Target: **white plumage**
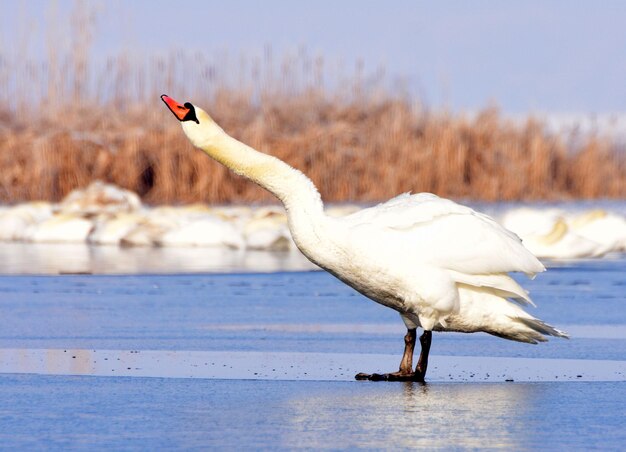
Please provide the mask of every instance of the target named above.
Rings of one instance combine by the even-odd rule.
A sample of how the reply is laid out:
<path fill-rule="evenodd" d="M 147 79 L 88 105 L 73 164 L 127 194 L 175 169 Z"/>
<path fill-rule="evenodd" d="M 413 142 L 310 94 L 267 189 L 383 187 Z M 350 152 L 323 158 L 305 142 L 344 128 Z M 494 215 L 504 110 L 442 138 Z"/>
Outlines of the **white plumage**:
<path fill-rule="evenodd" d="M 524 207 L 507 211 L 501 219 L 503 225 L 517 234 L 522 238 L 525 245 L 533 254 L 541 258 L 556 259 L 570 259 L 602 256 L 611 249 L 612 244 L 604 245 L 597 241 L 579 234 L 576 230 L 571 228 L 565 220 L 566 216 L 565 212 L 559 209 L 533 209 Z M 574 218 L 575 222 L 579 218 Z"/>
<path fill-rule="evenodd" d="M 199 214 L 183 220 L 180 225 L 164 233 L 160 238 L 156 240 L 156 244 L 162 246 L 225 246 L 237 249 L 244 248 L 245 244 L 243 236 L 234 225 L 226 221 L 215 215 L 209 214 Z"/>
<path fill-rule="evenodd" d="M 539 322 L 510 300 L 524 305 L 531 302 L 526 291 L 509 276 L 507 272 L 523 272 L 531 276 L 544 270 L 543 266 L 522 244 L 517 236 L 503 228 L 492 219 L 469 208 L 427 193 L 413 195 L 405 194 L 379 205 L 333 221 L 334 231 L 330 240 L 341 250 L 342 258 L 332 263 L 328 268 L 341 279 L 369 297 L 396 310 L 402 314 L 408 327 L 420 326 L 427 329 L 469 332 L 483 331 L 516 340 L 531 342 L 543 341 L 543 335 L 527 322 Z"/>
<path fill-rule="evenodd" d="M 227 135 L 204 111 L 188 103 L 182 106 L 167 96 L 161 97 L 181 122 L 185 133 L 192 143 L 217 161 L 269 190 L 281 200 L 287 212 L 289 228 L 297 247 L 310 260 L 369 298 L 399 312 L 408 329 L 405 339 L 405 351 L 399 372 L 382 376 L 359 374 L 356 378 L 385 379 L 424 379 L 432 331 L 485 332 L 509 339 L 532 343 L 545 340 L 544 335 L 567 337 L 564 333 L 531 316 L 519 306 L 531 302 L 526 292 L 509 276 L 508 272 L 522 272 L 531 276 L 544 270 L 543 265 L 523 245 L 516 235 L 502 227 L 491 218 L 466 207 L 428 193 L 413 195 L 403 194 L 380 205 L 337 218 L 326 215 L 318 191 L 308 178 L 279 159 L 259 152 Z M 416 370 L 412 372 L 412 360 L 416 326 L 426 331 L 420 339 L 422 351 Z"/>

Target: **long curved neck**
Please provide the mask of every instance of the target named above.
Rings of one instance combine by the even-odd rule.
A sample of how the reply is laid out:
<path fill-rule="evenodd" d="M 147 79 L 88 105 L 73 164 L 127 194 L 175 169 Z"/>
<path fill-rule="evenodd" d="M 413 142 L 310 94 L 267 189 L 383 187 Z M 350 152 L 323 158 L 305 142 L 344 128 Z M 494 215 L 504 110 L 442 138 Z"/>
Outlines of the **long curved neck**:
<path fill-rule="evenodd" d="M 287 212 L 291 231 L 296 243 L 306 255 L 305 249 L 315 245 L 315 242 L 320 240 L 318 234 L 318 227 L 325 217 L 321 196 L 312 182 L 302 173 L 277 158 L 260 152 L 231 137 L 214 124 L 214 130 L 201 140 L 192 140 L 194 144 L 214 159 L 229 168 L 234 172 L 247 178 L 274 194 L 283 204 Z"/>
<path fill-rule="evenodd" d="M 236 173 L 249 179 L 274 194 L 284 205 L 288 211 L 295 211 L 304 209 L 310 212 L 319 214 L 323 212 L 323 204 L 319 193 L 311 180 L 302 173 L 279 159 L 256 150 L 222 132 L 218 134 L 208 143 L 201 147 L 204 152 Z"/>

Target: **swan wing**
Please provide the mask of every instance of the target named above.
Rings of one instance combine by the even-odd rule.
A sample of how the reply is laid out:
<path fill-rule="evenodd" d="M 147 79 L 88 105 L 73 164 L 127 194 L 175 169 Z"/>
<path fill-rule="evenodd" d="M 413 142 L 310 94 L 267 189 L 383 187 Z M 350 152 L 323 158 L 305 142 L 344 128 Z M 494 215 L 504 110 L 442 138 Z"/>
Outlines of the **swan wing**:
<path fill-rule="evenodd" d="M 345 217 L 356 224 L 363 223 L 368 223 L 396 229 L 409 228 L 416 224 L 429 222 L 438 217 L 456 213 L 464 213 L 473 212 L 470 208 L 439 197 L 430 193 L 422 193 L 416 194 L 404 193 L 385 202 L 372 207 L 361 210 Z"/>
<path fill-rule="evenodd" d="M 404 268 L 431 266 L 469 276 L 501 274 L 515 271 L 533 275 L 544 270 L 543 265 L 523 246 L 519 237 L 501 226 L 489 216 L 477 212 L 470 208 L 429 193 L 412 195 L 405 193 L 386 202 L 345 217 L 349 232 L 348 239 L 352 246 L 372 252 L 375 257 L 391 266 L 400 265 Z M 518 292 L 516 287 L 514 291 L 507 280 L 505 284 L 512 292 Z M 484 276 L 483 283 L 489 278 Z"/>

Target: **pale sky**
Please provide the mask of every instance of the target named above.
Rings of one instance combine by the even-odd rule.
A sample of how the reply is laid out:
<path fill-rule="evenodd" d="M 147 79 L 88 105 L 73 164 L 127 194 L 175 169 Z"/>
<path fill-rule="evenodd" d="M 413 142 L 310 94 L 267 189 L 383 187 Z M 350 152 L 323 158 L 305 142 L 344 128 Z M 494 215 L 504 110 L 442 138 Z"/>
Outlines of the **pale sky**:
<path fill-rule="evenodd" d="M 268 44 L 277 55 L 305 46 L 312 55 L 323 55 L 326 61 L 342 61 L 349 65 L 362 58 L 367 68 L 385 67 L 390 79 L 401 78 L 430 106 L 475 111 L 494 101 L 507 112 L 562 111 L 610 113 L 626 111 L 626 2 L 606 0 L 600 1 L 507 1 L 503 0 L 415 1 L 326 0 L 306 1 L 267 0 L 262 1 L 228 0 L 218 1 L 113 0 L 96 2 L 99 12 L 93 53 L 100 55 L 112 54 L 124 47 L 152 54 L 165 53 L 173 49 L 188 49 L 214 56 L 224 52 L 260 55 Z M 32 31 L 32 48 L 43 45 L 43 30 L 50 2 L 45 0 L 3 0 L 0 4 L 0 49 L 6 49 L 23 26 Z M 60 16 L 68 13 L 73 2 L 69 0 L 57 0 Z"/>

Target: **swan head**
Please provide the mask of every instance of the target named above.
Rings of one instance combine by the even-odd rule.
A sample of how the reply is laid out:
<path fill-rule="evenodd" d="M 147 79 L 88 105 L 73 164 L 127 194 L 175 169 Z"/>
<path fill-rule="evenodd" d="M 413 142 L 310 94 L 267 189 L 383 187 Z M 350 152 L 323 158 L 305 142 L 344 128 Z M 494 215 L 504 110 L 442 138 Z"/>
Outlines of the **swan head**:
<path fill-rule="evenodd" d="M 182 104 L 167 95 L 162 95 L 161 98 L 168 108 L 181 123 L 183 130 L 192 143 L 197 147 L 203 148 L 212 141 L 216 134 L 223 131 L 212 119 L 205 111 L 189 102 Z"/>

